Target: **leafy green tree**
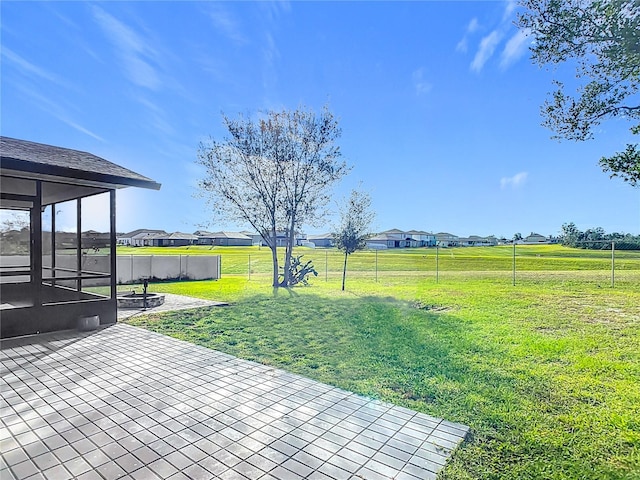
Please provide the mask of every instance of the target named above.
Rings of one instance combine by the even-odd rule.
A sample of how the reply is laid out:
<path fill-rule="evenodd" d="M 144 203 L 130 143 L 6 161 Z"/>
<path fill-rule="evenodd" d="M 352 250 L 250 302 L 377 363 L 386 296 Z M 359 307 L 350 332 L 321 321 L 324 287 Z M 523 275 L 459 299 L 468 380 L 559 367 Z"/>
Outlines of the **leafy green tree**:
<path fill-rule="evenodd" d="M 609 248 L 609 244 L 607 244 L 605 237 L 605 230 L 601 227 L 587 229 L 583 234 L 583 242 L 582 247 L 588 249 L 598 249 Z"/>
<path fill-rule="evenodd" d="M 592 249 L 598 250 L 611 248 L 611 242 L 615 242 L 615 250 L 640 250 L 640 235 L 627 234 L 615 232 L 608 235 L 602 227 L 589 228 L 583 232 L 579 230 L 573 222 L 562 224 L 562 230 L 559 239 L 563 245 L 575 248 Z"/>
<path fill-rule="evenodd" d="M 559 237 L 562 244 L 563 245 L 571 247 L 577 247 L 578 242 L 582 240 L 583 234 L 576 226 L 573 222 L 569 222 L 562 225 L 560 237 Z"/>
<path fill-rule="evenodd" d="M 519 26 L 533 37 L 531 50 L 533 61 L 540 65 L 555 64 L 570 62 L 576 66 L 576 76 L 580 84 L 575 92 L 568 92 L 563 82 L 555 80 L 556 89 L 542 106 L 543 124 L 556 132 L 557 137 L 581 141 L 592 138 L 594 130 L 606 119 L 623 118 L 632 123 L 631 131 L 634 135 L 640 133 L 640 107 L 637 94 L 640 84 L 640 0 L 522 0 L 521 4 L 526 10 L 518 19 Z M 634 186 L 640 185 L 640 151 L 637 144 L 628 144 L 624 151 L 600 160 L 601 167 L 612 177 L 618 177 Z"/>
<path fill-rule="evenodd" d="M 514 241 L 518 241 L 523 240 L 522 234 L 518 232 L 514 234 L 513 239 Z"/>
<path fill-rule="evenodd" d="M 344 261 L 342 281 L 342 290 L 345 290 L 346 273 L 348 256 L 357 251 L 366 247 L 366 241 L 373 235 L 370 231 L 375 214 L 371 209 L 371 198 L 366 192 L 362 192 L 357 190 L 353 190 L 345 205 L 341 208 L 340 217 L 340 224 L 333 234 L 336 247 L 344 253 Z"/>
<path fill-rule="evenodd" d="M 304 109 L 265 112 L 258 120 L 241 116 L 234 120 L 223 114 L 223 123 L 229 135 L 221 141 L 211 140 L 200 144 L 197 162 L 205 168 L 205 174 L 199 183 L 200 191 L 207 200 L 214 216 L 219 216 L 234 223 L 249 224 L 262 236 L 272 253 L 274 287 L 291 285 L 294 234 L 302 225 L 318 223 L 325 215 L 331 187 L 349 171 L 346 165 L 340 158 L 342 153 L 336 143 L 341 133 L 338 122 L 326 106 L 319 115 Z M 278 232 L 286 232 L 283 278 L 279 281 Z"/>

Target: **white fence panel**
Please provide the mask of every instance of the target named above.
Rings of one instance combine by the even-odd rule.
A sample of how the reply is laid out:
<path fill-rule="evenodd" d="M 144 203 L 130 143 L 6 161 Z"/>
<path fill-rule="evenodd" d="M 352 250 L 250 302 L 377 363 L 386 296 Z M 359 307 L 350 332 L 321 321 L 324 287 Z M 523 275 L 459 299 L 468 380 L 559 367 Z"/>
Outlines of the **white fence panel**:
<path fill-rule="evenodd" d="M 117 283 L 122 284 L 138 282 L 145 278 L 150 278 L 162 280 L 174 279 L 193 280 L 216 279 L 220 278 L 220 256 L 195 256 L 183 255 L 175 256 L 133 255 L 127 256 L 119 255 L 117 259 Z"/>

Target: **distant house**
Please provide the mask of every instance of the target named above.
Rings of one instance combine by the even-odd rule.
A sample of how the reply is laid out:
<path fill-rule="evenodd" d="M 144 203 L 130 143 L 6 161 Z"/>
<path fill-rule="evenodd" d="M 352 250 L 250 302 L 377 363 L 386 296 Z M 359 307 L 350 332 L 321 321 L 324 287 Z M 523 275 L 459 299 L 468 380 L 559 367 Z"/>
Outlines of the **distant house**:
<path fill-rule="evenodd" d="M 252 245 L 258 245 L 256 246 L 264 245 L 262 235 L 256 232 L 246 231 L 239 232 L 251 238 L 252 242 Z"/>
<path fill-rule="evenodd" d="M 419 243 L 415 246 L 422 247 L 431 247 L 436 246 L 436 239 L 435 234 L 423 231 L 411 230 L 406 232 L 406 236 Z"/>
<path fill-rule="evenodd" d="M 198 230 L 192 233 L 198 237 L 197 244 L 200 245 L 214 245 L 214 237 L 218 234 L 215 232 L 210 232 L 202 230 Z"/>
<path fill-rule="evenodd" d="M 392 229 L 381 232 L 377 235 L 369 239 L 367 243 L 370 248 L 380 248 L 381 245 L 385 248 L 407 248 L 428 247 L 436 245 L 436 238 L 434 234 L 425 231 L 413 230 L 405 231 L 397 229 Z"/>
<path fill-rule="evenodd" d="M 469 237 L 458 237 L 457 244 L 461 247 L 466 247 L 473 246 L 473 240 Z"/>
<path fill-rule="evenodd" d="M 451 247 L 459 245 L 459 237 L 455 235 L 445 232 L 440 232 L 435 234 L 436 241 L 438 246 L 445 247 Z"/>
<path fill-rule="evenodd" d="M 150 235 L 159 234 L 167 234 L 167 232 L 163 230 L 145 229 L 137 229 L 131 232 L 122 234 L 117 236 L 116 240 L 118 245 L 139 246 L 144 246 L 144 239 Z"/>
<path fill-rule="evenodd" d="M 317 235 L 308 235 L 308 242 L 313 243 L 317 247 L 334 247 L 334 240 L 333 235 L 329 233 Z"/>
<path fill-rule="evenodd" d="M 276 233 L 276 243 L 277 247 L 285 247 L 288 242 L 288 232 L 285 230 L 277 230 Z M 306 235 L 299 233 L 294 233 L 294 245 L 300 245 L 307 240 Z M 261 244 L 266 246 L 268 243 L 265 238 L 261 236 Z"/>
<path fill-rule="evenodd" d="M 389 246 L 389 248 L 405 248 L 416 247 L 420 246 L 420 241 L 412 237 L 410 233 L 397 229 L 392 229 L 385 231 L 381 232 L 380 235 L 385 236 L 389 240 L 393 240 L 394 242 L 393 246 Z"/>
<path fill-rule="evenodd" d="M 493 236 L 485 237 L 474 235 L 467 237 L 458 237 L 458 246 L 495 246 L 498 244 L 498 240 Z"/>
<path fill-rule="evenodd" d="M 250 246 L 254 244 L 252 238 L 240 232 L 226 232 L 222 231 L 220 232 L 199 232 L 197 239 L 197 243 L 200 245 L 233 246 Z"/>
<path fill-rule="evenodd" d="M 387 236 L 390 239 L 400 240 L 404 240 L 405 239 L 407 235 L 404 231 L 397 229 L 391 229 L 379 233 L 382 235 L 383 234 Z"/>
<path fill-rule="evenodd" d="M 198 240 L 197 236 L 192 234 L 179 232 L 175 232 L 170 234 L 159 234 L 151 235 L 147 240 L 150 246 L 164 247 L 169 246 L 175 247 L 180 246 L 187 246 L 196 244 Z"/>
<path fill-rule="evenodd" d="M 397 245 L 399 245 L 400 240 L 397 239 L 393 236 L 386 233 L 381 233 L 370 238 L 367 242 L 367 248 L 398 248 Z"/>
<path fill-rule="evenodd" d="M 483 237 L 484 241 L 484 246 L 497 246 L 499 243 L 499 241 L 495 236 L 491 235 L 487 237 Z"/>
<path fill-rule="evenodd" d="M 314 243 L 316 247 L 332 247 L 336 244 L 332 233 L 325 233 L 324 234 L 312 235 L 308 235 L 308 241 Z"/>
<path fill-rule="evenodd" d="M 549 243 L 549 239 L 546 237 L 542 235 L 535 233 L 531 233 L 530 235 L 524 238 L 524 243 L 534 244 L 539 243 Z"/>
<path fill-rule="evenodd" d="M 85 249 L 94 249 L 107 248 L 110 243 L 110 232 L 98 232 L 94 230 L 90 230 L 82 232 L 81 241 L 81 247 Z"/>

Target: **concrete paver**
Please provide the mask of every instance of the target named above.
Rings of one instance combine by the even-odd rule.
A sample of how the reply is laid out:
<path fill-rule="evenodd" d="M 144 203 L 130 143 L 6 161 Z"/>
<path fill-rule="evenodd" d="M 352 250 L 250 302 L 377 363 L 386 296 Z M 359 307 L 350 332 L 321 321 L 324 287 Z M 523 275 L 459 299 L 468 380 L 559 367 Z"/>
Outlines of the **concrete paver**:
<path fill-rule="evenodd" d="M 0 479 L 52 478 L 150 478 L 319 479 L 365 478 L 404 479 L 433 478 L 468 432 L 467 427 L 332 387 L 303 377 L 127 325 L 119 324 L 93 332 L 65 332 L 2 341 L 0 392 Z"/>
<path fill-rule="evenodd" d="M 147 309 L 125 308 L 119 308 L 117 314 L 118 320 L 122 320 L 130 317 L 152 313 L 156 313 L 213 306 L 227 306 L 227 302 L 222 302 L 202 299 L 167 293 L 162 293 L 165 298 L 164 303 L 159 306 Z"/>

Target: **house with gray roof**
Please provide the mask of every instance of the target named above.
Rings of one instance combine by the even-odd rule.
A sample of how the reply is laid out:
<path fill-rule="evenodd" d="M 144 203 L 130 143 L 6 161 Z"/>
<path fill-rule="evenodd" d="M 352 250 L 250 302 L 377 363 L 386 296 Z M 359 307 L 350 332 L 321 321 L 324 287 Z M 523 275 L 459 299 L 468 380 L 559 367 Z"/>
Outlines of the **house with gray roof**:
<path fill-rule="evenodd" d="M 307 235 L 307 241 L 313 243 L 317 247 L 334 247 L 334 236 L 330 233 L 324 233 L 326 234 L 312 235 Z"/>
<path fill-rule="evenodd" d="M 233 246 L 253 246 L 253 241 L 251 237 L 241 232 L 227 232 L 223 231 L 217 232 L 207 232 L 199 231 L 197 238 L 197 243 L 200 245 Z"/>
<path fill-rule="evenodd" d="M 161 233 L 152 235 L 147 239 L 149 246 L 166 247 L 174 247 L 195 245 L 198 241 L 198 236 L 193 234 L 178 232 L 174 232 L 169 234 Z"/>
<path fill-rule="evenodd" d="M 154 234 L 167 234 L 166 230 L 150 229 L 137 229 L 130 232 L 117 235 L 116 239 L 118 245 L 141 246 L 144 244 L 143 240 L 144 238 Z M 135 237 L 137 241 L 133 241 Z"/>

